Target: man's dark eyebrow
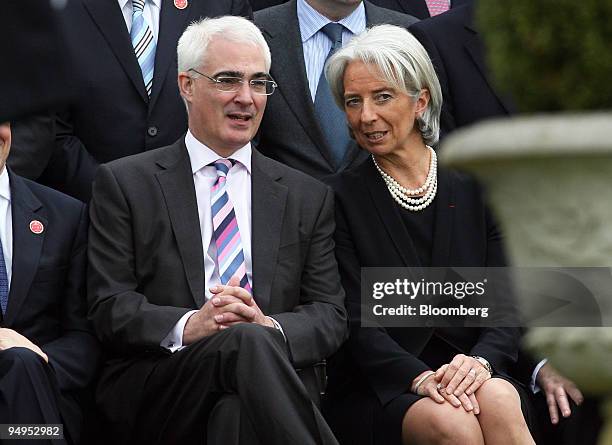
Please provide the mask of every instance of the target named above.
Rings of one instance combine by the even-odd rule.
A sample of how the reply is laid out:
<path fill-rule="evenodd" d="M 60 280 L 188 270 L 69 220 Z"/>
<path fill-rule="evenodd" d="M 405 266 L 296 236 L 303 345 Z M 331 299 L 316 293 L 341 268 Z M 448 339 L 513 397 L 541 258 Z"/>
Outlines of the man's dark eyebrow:
<path fill-rule="evenodd" d="M 254 73 L 251 78 L 254 79 L 271 79 L 271 76 L 266 72 L 256 72 L 258 73 Z"/>
<path fill-rule="evenodd" d="M 243 72 L 235 71 L 221 71 L 223 72 L 219 72 L 212 76 L 212 77 L 216 78 L 220 76 L 235 77 L 241 78 L 245 77 Z M 264 72 L 257 72 L 257 73 L 252 74 L 251 79 L 270 79 L 270 75 L 268 73 Z"/>
<path fill-rule="evenodd" d="M 237 77 L 242 78 L 244 75 L 244 73 L 237 71 L 224 71 L 214 74 L 212 77 L 216 78 L 220 76 L 235 77 Z"/>

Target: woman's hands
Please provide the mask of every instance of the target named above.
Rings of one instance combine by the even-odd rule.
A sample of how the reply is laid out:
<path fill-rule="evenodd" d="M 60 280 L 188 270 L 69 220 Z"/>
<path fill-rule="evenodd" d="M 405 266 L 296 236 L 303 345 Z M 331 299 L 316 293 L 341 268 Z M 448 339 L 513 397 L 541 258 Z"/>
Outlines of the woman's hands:
<path fill-rule="evenodd" d="M 462 407 L 468 412 L 480 413 L 479 405 L 474 393 L 485 381 L 491 378 L 491 374 L 485 366 L 475 358 L 459 354 L 452 359 L 451 363 L 441 366 L 436 372 L 426 371 L 415 378 L 411 387 L 412 391 L 417 394 L 429 397 L 437 403 L 449 402 L 456 407 Z"/>
<path fill-rule="evenodd" d="M 436 377 L 439 379 L 441 392 L 458 396 L 463 393 L 470 395 L 474 393 L 485 381 L 491 378 L 491 374 L 487 368 L 479 361 L 475 358 L 461 354 L 457 354 L 450 363 L 442 366 L 436 372 Z"/>

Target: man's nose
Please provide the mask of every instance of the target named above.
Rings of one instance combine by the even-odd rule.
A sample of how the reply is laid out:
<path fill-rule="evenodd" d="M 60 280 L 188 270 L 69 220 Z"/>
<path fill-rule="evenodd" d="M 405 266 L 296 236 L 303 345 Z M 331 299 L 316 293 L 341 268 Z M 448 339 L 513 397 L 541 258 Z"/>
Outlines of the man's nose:
<path fill-rule="evenodd" d="M 250 85 L 249 81 L 245 81 L 240 84 L 240 88 L 236 91 L 234 101 L 244 104 L 249 104 L 253 103 L 253 92 Z"/>

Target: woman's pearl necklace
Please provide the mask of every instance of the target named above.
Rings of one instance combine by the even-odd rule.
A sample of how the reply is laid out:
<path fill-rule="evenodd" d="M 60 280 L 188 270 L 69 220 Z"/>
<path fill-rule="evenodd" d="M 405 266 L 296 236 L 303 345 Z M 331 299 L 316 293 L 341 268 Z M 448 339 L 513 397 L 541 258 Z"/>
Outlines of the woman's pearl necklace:
<path fill-rule="evenodd" d="M 372 159 L 376 168 L 381 175 L 390 193 L 396 202 L 404 208 L 411 211 L 419 211 L 429 206 L 435 197 L 437 190 L 437 157 L 435 151 L 429 146 L 427 146 L 431 154 L 430 159 L 429 171 L 426 179 L 423 185 L 416 189 L 407 189 L 400 185 L 396 180 L 381 169 L 372 154 Z M 422 194 L 424 196 L 416 197 L 414 196 Z"/>

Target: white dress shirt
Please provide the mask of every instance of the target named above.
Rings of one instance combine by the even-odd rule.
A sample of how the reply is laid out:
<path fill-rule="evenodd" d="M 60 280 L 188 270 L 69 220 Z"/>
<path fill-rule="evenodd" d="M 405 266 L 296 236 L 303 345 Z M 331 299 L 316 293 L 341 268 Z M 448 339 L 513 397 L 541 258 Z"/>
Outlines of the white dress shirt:
<path fill-rule="evenodd" d="M 12 227 L 11 196 L 8 171 L 6 167 L 3 167 L 0 176 L 0 237 L 7 274 L 9 289 L 11 284 L 12 268 L 13 234 Z"/>
<path fill-rule="evenodd" d="M 205 296 L 207 301 L 213 296 L 209 289 L 213 286 L 221 284 L 219 269 L 216 263 L 217 254 L 213 234 L 211 203 L 211 189 L 217 179 L 216 167 L 210 164 L 222 158 L 214 151 L 199 141 L 188 131 L 185 138 L 185 142 L 189 155 L 194 181 L 203 249 L 205 276 Z M 226 183 L 226 189 L 229 198 L 233 205 L 240 234 L 248 279 L 252 285 L 251 224 L 251 161 L 252 147 L 249 143 L 231 155 L 231 159 L 237 161 L 227 174 Z M 161 342 L 161 346 L 174 352 L 182 347 L 182 339 L 184 327 L 189 317 L 198 311 L 194 310 L 187 313 L 180 319 L 172 330 Z"/>
<path fill-rule="evenodd" d="M 156 43 L 159 35 L 159 22 L 161 6 L 161 0 L 145 0 L 145 5 L 143 11 L 143 16 L 145 21 L 149 26 L 153 34 Z M 133 9 L 131 0 L 118 0 L 119 7 L 120 7 L 127 27 L 128 33 L 131 31 Z"/>
<path fill-rule="evenodd" d="M 314 102 L 319 81 L 328 54 L 333 44 L 330 40 L 324 33 L 320 31 L 325 25 L 333 22 L 313 8 L 304 0 L 297 0 L 297 12 L 303 49 L 305 63 L 306 73 L 313 102 Z M 365 9 L 363 1 L 350 15 L 336 22 L 345 26 L 342 35 L 343 45 L 349 42 L 353 36 L 363 32 L 366 28 L 366 20 Z"/>

